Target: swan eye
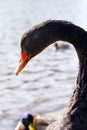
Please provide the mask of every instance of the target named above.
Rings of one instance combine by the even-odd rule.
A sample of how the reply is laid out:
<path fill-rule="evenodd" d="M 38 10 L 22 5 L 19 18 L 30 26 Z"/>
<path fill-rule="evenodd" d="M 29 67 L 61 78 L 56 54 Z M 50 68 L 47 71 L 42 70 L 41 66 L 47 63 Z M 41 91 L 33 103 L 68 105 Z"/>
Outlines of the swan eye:
<path fill-rule="evenodd" d="M 28 38 L 24 38 L 22 42 L 22 46 L 21 46 L 23 51 L 24 49 L 27 53 L 28 48 L 28 44 L 29 40 Z"/>
<path fill-rule="evenodd" d="M 26 37 L 24 40 L 26 44 L 29 40 L 30 39 Z"/>

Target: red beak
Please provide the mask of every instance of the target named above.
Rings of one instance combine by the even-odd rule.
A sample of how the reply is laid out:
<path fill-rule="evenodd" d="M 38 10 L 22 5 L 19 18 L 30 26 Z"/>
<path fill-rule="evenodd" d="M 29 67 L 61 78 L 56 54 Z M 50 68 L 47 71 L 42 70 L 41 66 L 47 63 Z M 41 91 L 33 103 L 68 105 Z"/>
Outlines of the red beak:
<path fill-rule="evenodd" d="M 23 51 L 20 56 L 19 60 L 18 65 L 15 71 L 15 73 L 17 76 L 22 69 L 23 69 L 30 59 L 30 56 L 25 53 L 27 52 Z"/>

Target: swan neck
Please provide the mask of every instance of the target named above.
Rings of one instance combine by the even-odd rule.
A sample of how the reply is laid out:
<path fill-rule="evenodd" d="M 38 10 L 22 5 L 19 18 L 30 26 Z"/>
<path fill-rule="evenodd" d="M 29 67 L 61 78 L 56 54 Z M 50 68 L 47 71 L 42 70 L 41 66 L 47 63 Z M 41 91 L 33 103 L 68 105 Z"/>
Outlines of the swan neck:
<path fill-rule="evenodd" d="M 48 45 L 53 43 L 53 42 L 61 40 L 61 41 L 65 41 L 71 43 L 76 49 L 77 50 L 82 49 L 80 48 L 84 48 L 84 46 L 87 46 L 86 44 L 87 38 L 87 32 L 83 29 L 78 26 L 75 25 L 69 22 L 63 21 L 53 21 L 49 23 L 47 27 L 46 25 L 43 32 L 46 34 L 47 38 L 48 36 Z"/>

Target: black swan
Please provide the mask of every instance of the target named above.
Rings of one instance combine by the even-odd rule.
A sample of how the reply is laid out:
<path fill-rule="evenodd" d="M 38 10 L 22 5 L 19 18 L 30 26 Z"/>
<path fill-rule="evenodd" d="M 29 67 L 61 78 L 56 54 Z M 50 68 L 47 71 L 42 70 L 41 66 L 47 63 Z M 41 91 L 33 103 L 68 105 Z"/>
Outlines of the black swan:
<path fill-rule="evenodd" d="M 87 33 L 85 30 L 78 26 L 70 22 L 59 20 L 49 20 L 35 26 L 25 33 L 22 38 L 21 43 L 21 54 L 18 67 L 17 68 L 15 73 L 18 75 L 20 71 L 21 71 L 31 58 L 32 58 L 38 54 L 48 46 L 54 42 L 58 41 L 59 40 L 66 41 L 70 43 L 75 47 L 79 60 L 79 71 L 76 84 L 76 87 L 74 91 L 70 101 L 66 109 L 60 122 L 60 123 L 57 121 L 53 123 L 46 128 L 46 130 L 87 130 Z"/>

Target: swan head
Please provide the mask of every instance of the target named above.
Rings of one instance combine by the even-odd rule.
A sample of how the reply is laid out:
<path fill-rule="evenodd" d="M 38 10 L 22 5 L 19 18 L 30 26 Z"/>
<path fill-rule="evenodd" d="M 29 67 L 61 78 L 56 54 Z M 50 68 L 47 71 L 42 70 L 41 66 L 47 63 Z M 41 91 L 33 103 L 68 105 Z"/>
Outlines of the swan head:
<path fill-rule="evenodd" d="M 42 22 L 42 23 L 35 26 L 30 29 L 29 31 L 25 32 L 23 36 L 22 35 L 21 44 L 21 52 L 19 60 L 18 66 L 15 72 L 17 76 L 26 65 L 29 61 L 29 60 L 38 54 L 52 43 L 54 43 L 54 42 L 62 39 L 63 40 L 69 39 L 70 38 L 69 36 L 69 32 L 67 35 L 66 30 L 68 33 L 67 28 L 72 29 L 72 24 L 71 24 L 67 22 L 61 21 L 51 20 L 47 20 L 49 21 Z"/>
<path fill-rule="evenodd" d="M 25 32 L 25 33 L 22 37 L 21 42 L 20 46 L 21 44 L 21 50 L 20 59 L 19 57 L 18 65 L 15 71 L 15 73 L 17 76 L 26 65 L 29 61 L 29 60 L 38 54 L 48 46 L 50 41 L 49 38 L 50 40 L 48 33 L 44 33 L 44 28 L 41 26 L 37 27 L 39 26 L 36 26 L 34 27 L 27 32 Z"/>

